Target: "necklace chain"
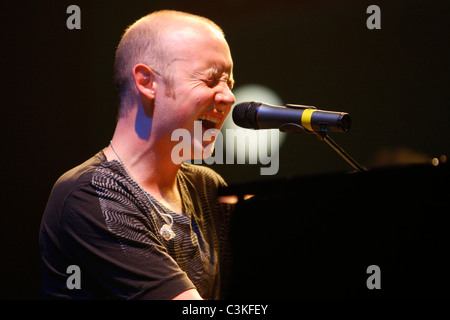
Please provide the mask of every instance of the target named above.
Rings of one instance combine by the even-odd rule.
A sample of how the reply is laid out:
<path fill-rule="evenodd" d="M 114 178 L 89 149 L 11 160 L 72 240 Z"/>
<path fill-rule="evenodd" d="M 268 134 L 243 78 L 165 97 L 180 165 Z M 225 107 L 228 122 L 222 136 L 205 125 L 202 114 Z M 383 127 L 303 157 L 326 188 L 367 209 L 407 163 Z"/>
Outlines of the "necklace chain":
<path fill-rule="evenodd" d="M 160 230 L 160 234 L 167 240 L 169 240 L 175 237 L 175 233 L 172 229 L 173 223 L 173 217 L 169 214 L 160 212 L 158 209 L 156 204 L 154 204 L 154 207 L 157 212 L 162 216 L 168 217 L 170 220 L 170 225 L 164 224 Z M 150 197 L 147 193 L 139 184 L 122 160 L 114 148 L 111 140 L 110 143 L 111 148 L 124 168 L 125 170 L 131 178 L 136 184 L 142 192 L 145 195 L 149 202 L 153 204 L 153 202 Z"/>

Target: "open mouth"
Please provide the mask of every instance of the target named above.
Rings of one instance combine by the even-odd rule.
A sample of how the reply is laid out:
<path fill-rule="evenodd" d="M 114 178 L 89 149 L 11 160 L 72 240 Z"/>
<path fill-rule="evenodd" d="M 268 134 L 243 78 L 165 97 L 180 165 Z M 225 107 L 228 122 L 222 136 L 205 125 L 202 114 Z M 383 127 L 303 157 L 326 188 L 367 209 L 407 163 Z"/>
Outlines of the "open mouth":
<path fill-rule="evenodd" d="M 207 115 L 202 115 L 197 119 L 200 121 L 202 121 L 202 126 L 206 129 L 210 129 L 217 128 L 221 121 L 219 118 L 213 116 Z"/>

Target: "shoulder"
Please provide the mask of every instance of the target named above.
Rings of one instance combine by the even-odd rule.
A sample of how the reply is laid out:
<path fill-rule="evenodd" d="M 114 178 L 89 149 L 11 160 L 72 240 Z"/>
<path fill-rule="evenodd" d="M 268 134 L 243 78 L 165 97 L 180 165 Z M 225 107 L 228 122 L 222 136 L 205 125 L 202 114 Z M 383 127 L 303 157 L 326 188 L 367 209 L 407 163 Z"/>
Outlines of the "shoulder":
<path fill-rule="evenodd" d="M 98 168 L 105 159 L 103 153 L 99 152 L 94 156 L 83 163 L 66 172 L 62 175 L 59 178 L 55 183 L 50 194 L 47 205 L 46 211 L 53 211 L 60 212 L 69 197 L 73 197 L 73 194 L 79 193 L 83 189 L 89 189 L 91 185 L 92 177 L 93 172 Z"/>
<path fill-rule="evenodd" d="M 91 176 L 93 171 L 100 165 L 105 158 L 101 151 L 94 156 L 89 159 L 83 163 L 75 167 L 61 175 L 58 179 L 54 185 L 52 193 L 56 191 L 63 191 L 70 192 L 77 184 L 81 185 L 90 183 Z"/>
<path fill-rule="evenodd" d="M 81 182 L 89 180 L 85 177 L 90 174 L 103 163 L 106 159 L 102 151 L 100 151 L 95 155 L 81 164 L 64 173 L 56 182 L 57 185 L 62 185 L 75 182 Z"/>
<path fill-rule="evenodd" d="M 208 167 L 201 165 L 197 165 L 186 163 L 182 163 L 180 169 L 183 174 L 190 180 L 194 182 L 202 182 L 208 184 L 212 184 L 217 187 L 223 187 L 228 186 L 222 176 L 212 169 Z"/>

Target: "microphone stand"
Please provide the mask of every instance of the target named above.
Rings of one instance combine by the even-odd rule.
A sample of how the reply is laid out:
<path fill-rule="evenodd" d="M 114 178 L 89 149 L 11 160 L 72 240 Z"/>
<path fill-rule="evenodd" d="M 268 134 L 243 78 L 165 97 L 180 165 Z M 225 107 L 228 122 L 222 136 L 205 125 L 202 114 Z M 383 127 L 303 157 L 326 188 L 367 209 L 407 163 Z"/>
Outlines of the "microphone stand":
<path fill-rule="evenodd" d="M 324 132 L 313 132 L 308 130 L 302 126 L 298 124 L 294 123 L 288 123 L 283 125 L 278 129 L 283 132 L 305 132 L 310 134 L 314 134 L 320 141 L 324 141 L 326 143 L 337 153 L 348 163 L 358 172 L 368 172 L 365 168 L 359 164 L 343 149 Z"/>
<path fill-rule="evenodd" d="M 357 171 L 360 172 L 367 172 L 367 170 L 359 164 L 335 142 L 325 133 L 323 132 L 314 132 L 314 133 L 318 139 L 325 142 L 335 151 L 346 161 Z"/>

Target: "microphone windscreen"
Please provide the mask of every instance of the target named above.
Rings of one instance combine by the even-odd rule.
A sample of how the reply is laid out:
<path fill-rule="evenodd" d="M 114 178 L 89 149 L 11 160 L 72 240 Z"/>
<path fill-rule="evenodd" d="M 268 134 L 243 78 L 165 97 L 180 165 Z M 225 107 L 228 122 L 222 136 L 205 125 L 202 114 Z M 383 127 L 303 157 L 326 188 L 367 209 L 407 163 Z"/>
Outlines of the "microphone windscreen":
<path fill-rule="evenodd" d="M 234 123 L 238 126 L 245 128 L 259 129 L 256 119 L 257 113 L 257 109 L 262 103 L 250 102 L 244 102 L 236 105 L 233 110 L 232 117 Z"/>

